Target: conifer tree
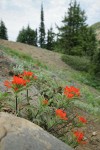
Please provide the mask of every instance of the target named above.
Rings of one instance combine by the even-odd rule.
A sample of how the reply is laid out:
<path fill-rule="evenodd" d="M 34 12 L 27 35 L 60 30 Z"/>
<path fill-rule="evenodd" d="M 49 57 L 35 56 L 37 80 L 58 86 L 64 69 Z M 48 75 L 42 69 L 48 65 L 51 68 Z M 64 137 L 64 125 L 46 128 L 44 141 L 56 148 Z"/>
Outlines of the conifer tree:
<path fill-rule="evenodd" d="M 17 42 L 27 43 L 25 44 L 27 44 L 36 46 L 35 39 L 35 31 L 31 29 L 29 25 L 28 25 L 26 29 L 23 28 L 19 33 L 17 38 Z"/>
<path fill-rule="evenodd" d="M 89 26 L 86 30 L 84 36 L 83 34 L 83 39 L 81 43 L 83 43 L 81 45 L 83 48 L 83 55 L 89 56 L 91 61 L 94 59 L 95 52 L 97 51 L 97 41 L 95 31 L 90 27 Z"/>
<path fill-rule="evenodd" d="M 7 31 L 7 29 L 3 21 L 1 19 L 0 26 L 0 39 L 3 39 L 8 40 Z"/>
<path fill-rule="evenodd" d="M 98 78 L 100 82 L 100 48 L 98 48 L 93 57 L 92 62 L 91 60 L 91 65 L 89 66 L 91 66 L 90 70 L 92 75 L 94 75 L 94 77 Z"/>
<path fill-rule="evenodd" d="M 63 26 L 59 28 L 58 28 L 60 32 L 60 38 L 61 44 L 63 48 L 65 53 L 69 54 L 78 55 L 82 55 L 82 48 L 81 43 L 83 39 L 83 37 L 82 37 L 85 31 L 86 31 L 87 25 L 85 22 L 86 20 L 85 12 L 81 10 L 80 6 L 81 5 L 77 4 L 76 0 L 75 1 L 71 1 L 70 5 L 69 6 L 68 12 L 67 16 L 65 13 L 65 16 L 62 22 L 63 24 Z"/>
<path fill-rule="evenodd" d="M 36 44 L 34 43 L 35 39 L 35 31 L 31 29 L 29 25 L 28 25 L 26 29 L 26 40 L 27 44 L 32 45 Z"/>
<path fill-rule="evenodd" d="M 47 41 L 46 48 L 49 50 L 53 50 L 54 48 L 54 37 L 53 28 L 52 27 L 48 30 L 47 37 Z"/>
<path fill-rule="evenodd" d="M 35 32 L 34 45 L 34 46 L 38 46 L 38 35 L 37 30 L 36 28 Z"/>
<path fill-rule="evenodd" d="M 39 44 L 41 48 L 45 48 L 45 28 L 44 21 L 44 17 L 43 4 L 41 4 L 41 21 L 39 29 Z"/>
<path fill-rule="evenodd" d="M 20 30 L 17 38 L 17 42 L 26 43 L 26 29 L 23 27 L 21 31 Z"/>

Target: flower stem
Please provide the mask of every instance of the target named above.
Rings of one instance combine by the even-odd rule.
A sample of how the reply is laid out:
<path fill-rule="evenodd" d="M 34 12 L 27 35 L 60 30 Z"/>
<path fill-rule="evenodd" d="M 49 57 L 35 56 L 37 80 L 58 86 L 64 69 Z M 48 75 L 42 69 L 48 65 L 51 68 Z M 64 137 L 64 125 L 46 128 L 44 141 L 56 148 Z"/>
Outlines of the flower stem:
<path fill-rule="evenodd" d="M 17 116 L 18 110 L 18 98 L 16 94 L 16 109 L 15 112 Z"/>
<path fill-rule="evenodd" d="M 28 92 L 28 88 L 27 91 L 27 103 L 29 104 Z"/>

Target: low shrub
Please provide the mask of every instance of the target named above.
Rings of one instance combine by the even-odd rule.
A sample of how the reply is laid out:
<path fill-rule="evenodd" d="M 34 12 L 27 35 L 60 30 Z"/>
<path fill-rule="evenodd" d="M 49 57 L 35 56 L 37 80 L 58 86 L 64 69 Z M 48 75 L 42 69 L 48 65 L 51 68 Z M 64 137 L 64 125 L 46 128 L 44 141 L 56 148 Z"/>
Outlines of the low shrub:
<path fill-rule="evenodd" d="M 62 58 L 63 61 L 74 69 L 81 71 L 85 71 L 85 72 L 89 71 L 90 63 L 89 59 L 88 59 L 85 57 L 74 56 L 68 55 L 63 55 Z"/>

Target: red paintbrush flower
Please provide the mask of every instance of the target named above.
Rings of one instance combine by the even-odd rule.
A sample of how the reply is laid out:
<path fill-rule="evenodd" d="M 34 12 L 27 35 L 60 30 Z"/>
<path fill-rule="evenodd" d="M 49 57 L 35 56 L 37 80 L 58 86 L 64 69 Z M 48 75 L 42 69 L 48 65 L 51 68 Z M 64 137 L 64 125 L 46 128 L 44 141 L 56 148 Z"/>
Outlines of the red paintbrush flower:
<path fill-rule="evenodd" d="M 11 88 L 11 83 L 10 82 L 6 80 L 5 82 L 4 80 L 4 84 L 7 88 Z"/>
<path fill-rule="evenodd" d="M 48 100 L 44 100 L 43 99 L 42 104 L 47 105 L 48 105 Z"/>
<path fill-rule="evenodd" d="M 64 89 L 64 95 L 68 98 L 70 99 L 76 96 L 80 96 L 80 90 L 79 89 L 74 87 L 75 86 L 69 86 L 71 87 L 66 86 Z"/>
<path fill-rule="evenodd" d="M 76 138 L 78 143 L 79 143 L 83 140 L 84 136 L 84 133 L 79 131 L 75 131 L 74 134 L 74 135 Z"/>
<path fill-rule="evenodd" d="M 66 111 L 65 113 L 62 109 L 58 109 L 54 112 L 56 112 L 56 117 L 57 115 L 60 119 L 67 120 L 69 119 L 65 116 L 67 116 Z"/>
<path fill-rule="evenodd" d="M 86 122 L 87 124 L 87 121 L 84 117 L 80 116 L 78 116 L 79 121 L 85 124 Z"/>

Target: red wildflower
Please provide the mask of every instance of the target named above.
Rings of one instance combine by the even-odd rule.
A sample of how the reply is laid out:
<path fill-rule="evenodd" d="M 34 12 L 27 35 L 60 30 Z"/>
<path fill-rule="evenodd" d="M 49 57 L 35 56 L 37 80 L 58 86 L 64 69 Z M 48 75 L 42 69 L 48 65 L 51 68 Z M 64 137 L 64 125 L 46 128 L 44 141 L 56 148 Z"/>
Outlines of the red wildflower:
<path fill-rule="evenodd" d="M 26 84 L 26 80 L 25 80 L 22 78 L 15 76 L 14 75 L 12 82 L 12 84 L 25 86 Z"/>
<path fill-rule="evenodd" d="M 29 82 L 31 82 L 29 81 L 34 79 L 37 80 L 37 76 L 35 76 L 33 72 L 28 71 L 24 71 L 22 75 L 19 76 L 21 77 Z"/>
<path fill-rule="evenodd" d="M 18 91 L 18 88 L 16 87 L 15 86 L 14 91 Z"/>
<path fill-rule="evenodd" d="M 38 79 L 37 76 L 34 75 L 34 77 L 33 77 L 36 81 Z"/>
<path fill-rule="evenodd" d="M 48 100 L 44 100 L 41 102 L 45 105 L 49 104 L 48 103 Z"/>
<path fill-rule="evenodd" d="M 79 89 L 74 87 L 75 86 L 69 86 L 71 87 L 66 86 L 64 89 L 64 95 L 66 95 L 68 99 L 69 98 L 73 98 L 75 96 L 80 96 L 80 90 Z"/>
<path fill-rule="evenodd" d="M 80 116 L 78 116 L 79 121 L 83 123 L 87 123 L 87 121 L 84 117 Z"/>
<path fill-rule="evenodd" d="M 74 94 L 70 93 L 68 93 L 67 95 L 67 99 L 68 97 L 69 99 L 74 97 Z"/>
<path fill-rule="evenodd" d="M 65 113 L 62 109 L 58 109 L 55 111 L 57 116 L 64 120 L 68 120 L 69 119 L 65 116 L 67 116 L 66 111 Z"/>
<path fill-rule="evenodd" d="M 10 82 L 6 80 L 4 83 L 4 85 L 8 87 L 9 88 L 11 88 L 11 83 Z"/>
<path fill-rule="evenodd" d="M 84 136 L 84 133 L 79 131 L 75 131 L 74 134 L 74 135 L 76 138 L 78 143 L 79 143 L 83 140 Z"/>
<path fill-rule="evenodd" d="M 28 71 L 24 71 L 23 74 L 23 76 L 29 76 L 27 77 L 33 76 L 33 72 Z"/>

